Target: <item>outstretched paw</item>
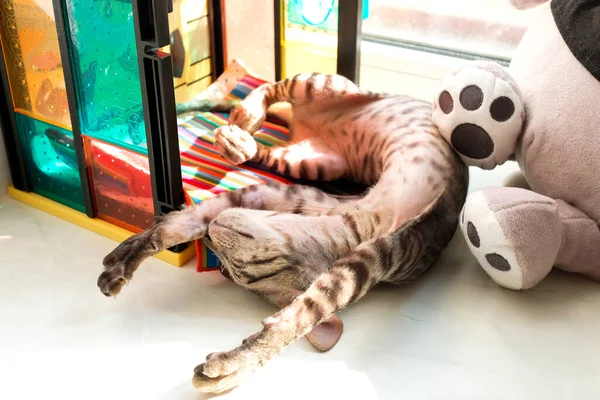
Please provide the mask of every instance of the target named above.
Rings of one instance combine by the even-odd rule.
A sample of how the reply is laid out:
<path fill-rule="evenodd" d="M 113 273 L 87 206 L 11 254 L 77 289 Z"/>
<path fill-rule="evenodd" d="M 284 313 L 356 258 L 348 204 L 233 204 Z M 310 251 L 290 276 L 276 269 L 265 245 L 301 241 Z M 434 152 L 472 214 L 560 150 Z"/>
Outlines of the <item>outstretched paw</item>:
<path fill-rule="evenodd" d="M 155 229 L 151 228 L 150 229 L 138 234 L 132 236 L 120 244 L 110 253 L 103 259 L 104 270 L 100 275 L 97 281 L 97 285 L 105 296 L 110 297 L 114 297 L 119 294 L 121 290 L 129 281 L 132 277 L 134 271 L 144 258 L 159 251 L 150 239 Z"/>
<path fill-rule="evenodd" d="M 103 262 L 105 269 L 100 275 L 97 281 L 97 284 L 103 294 L 108 297 L 114 297 L 118 295 L 123 287 L 128 283 L 128 279 L 125 278 L 125 269 L 122 260 L 117 259 L 114 255 L 118 248 L 105 258 Z"/>
<path fill-rule="evenodd" d="M 434 100 L 433 120 L 444 137 L 459 154 L 466 164 L 490 169 L 505 162 L 514 152 L 522 128 L 524 117 L 523 107 L 518 87 L 510 75 L 499 64 L 478 62 L 464 68 L 444 80 L 440 94 Z"/>
<path fill-rule="evenodd" d="M 118 295 L 123 287 L 127 284 L 127 280 L 123 275 L 122 268 L 114 268 L 109 270 L 105 271 L 99 276 L 97 284 L 103 294 L 108 297 L 114 297 Z"/>
<path fill-rule="evenodd" d="M 235 165 L 241 164 L 251 159 L 257 154 L 257 145 L 253 137 L 246 131 L 235 125 L 230 125 L 217 128 L 215 131 L 215 145 L 222 155 L 222 156 Z"/>
<path fill-rule="evenodd" d="M 238 386 L 245 377 L 252 373 L 258 368 L 259 364 L 250 362 L 251 361 L 243 356 L 241 349 L 237 349 L 230 352 L 224 353 L 214 353 L 207 356 L 206 362 L 197 366 L 194 371 L 194 376 L 192 382 L 194 386 L 203 392 L 212 393 L 221 393 L 232 389 Z"/>

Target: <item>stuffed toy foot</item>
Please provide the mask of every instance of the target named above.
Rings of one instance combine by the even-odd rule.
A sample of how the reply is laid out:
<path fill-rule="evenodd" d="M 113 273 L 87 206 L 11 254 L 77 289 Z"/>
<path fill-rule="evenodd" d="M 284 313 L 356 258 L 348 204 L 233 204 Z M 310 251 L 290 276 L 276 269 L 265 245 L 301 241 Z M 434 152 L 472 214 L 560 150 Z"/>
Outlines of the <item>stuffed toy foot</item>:
<path fill-rule="evenodd" d="M 519 290 L 535 286 L 550 272 L 556 260 L 561 243 L 561 223 L 555 202 L 533 192 L 516 188 L 487 188 L 471 194 L 466 201 L 461 218 L 460 226 L 470 249 L 482 267 L 498 284 L 507 288 Z"/>
<path fill-rule="evenodd" d="M 513 176 L 505 183 L 516 187 L 488 189 L 473 193 L 466 201 L 461 227 L 470 249 L 490 276 L 502 286 L 515 289 L 532 288 L 554 267 L 600 281 L 600 157 L 600 143 L 596 126 L 600 126 L 600 74 L 598 69 L 600 54 L 591 37 L 597 37 L 597 26 L 588 22 L 600 17 L 599 1 L 573 2 L 556 0 L 540 8 L 534 24 L 527 32 L 514 55 L 510 68 L 512 76 L 498 64 L 482 62 L 470 64 L 447 77 L 434 100 L 433 120 L 441 133 L 467 165 L 490 169 L 510 159 L 517 161 L 523 176 Z M 510 0 L 516 7 L 526 8 L 540 4 L 545 0 Z"/>
<path fill-rule="evenodd" d="M 470 249 L 483 268 L 498 285 L 517 290 L 528 289 L 538 284 L 550 271 L 553 267 L 580 274 L 596 280 L 600 280 L 600 248 L 594 244 L 600 243 L 600 231 L 596 223 L 580 211 L 560 200 L 554 200 L 531 191 L 518 188 L 509 188 L 499 187 L 483 189 L 470 195 L 467 199 L 461 217 L 460 226 Z"/>

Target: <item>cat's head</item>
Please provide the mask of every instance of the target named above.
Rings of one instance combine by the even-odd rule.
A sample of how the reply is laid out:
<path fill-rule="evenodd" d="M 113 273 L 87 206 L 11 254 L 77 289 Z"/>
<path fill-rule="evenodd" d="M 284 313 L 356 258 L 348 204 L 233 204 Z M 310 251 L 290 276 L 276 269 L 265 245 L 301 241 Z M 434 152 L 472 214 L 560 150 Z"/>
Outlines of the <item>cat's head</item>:
<path fill-rule="evenodd" d="M 275 212 L 233 208 L 225 211 L 211 222 L 203 239 L 205 243 L 220 259 L 225 273 L 238 283 L 245 284 L 256 282 L 264 277 L 281 270 L 288 264 L 289 253 L 286 249 L 285 237 L 268 223 L 268 218 L 277 214 Z"/>
<path fill-rule="evenodd" d="M 523 127 L 525 116 L 525 111 L 520 91 L 515 81 L 502 66 L 491 62 L 475 62 L 456 71 L 445 79 L 438 94 L 434 99 L 433 121 L 437 126 L 440 132 L 467 165 L 490 169 L 511 159 L 516 150 Z"/>

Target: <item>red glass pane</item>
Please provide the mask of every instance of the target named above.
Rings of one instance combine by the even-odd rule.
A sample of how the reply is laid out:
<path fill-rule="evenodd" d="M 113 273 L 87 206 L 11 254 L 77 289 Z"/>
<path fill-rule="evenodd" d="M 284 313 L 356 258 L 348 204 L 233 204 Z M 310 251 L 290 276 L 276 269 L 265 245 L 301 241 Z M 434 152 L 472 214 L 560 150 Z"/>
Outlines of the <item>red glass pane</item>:
<path fill-rule="evenodd" d="M 135 232 L 138 232 L 152 225 L 154 212 L 148 157 L 83 135 L 87 163 L 89 168 L 90 178 L 95 204 L 98 216 L 107 221 Z"/>

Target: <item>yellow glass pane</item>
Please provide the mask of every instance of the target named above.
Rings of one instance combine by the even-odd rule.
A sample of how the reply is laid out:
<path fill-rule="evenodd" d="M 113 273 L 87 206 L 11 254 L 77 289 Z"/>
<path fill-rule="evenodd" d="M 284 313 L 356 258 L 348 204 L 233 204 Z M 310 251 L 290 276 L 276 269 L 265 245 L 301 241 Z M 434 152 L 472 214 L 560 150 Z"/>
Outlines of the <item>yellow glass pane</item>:
<path fill-rule="evenodd" d="M 211 76 L 207 77 L 199 80 L 191 84 L 185 84 L 176 88 L 175 89 L 175 97 L 176 103 L 181 103 L 189 100 L 193 98 L 199 94 L 207 90 L 207 89 L 213 81 Z"/>
<path fill-rule="evenodd" d="M 336 73 L 337 67 L 337 20 L 338 0 L 317 1 L 313 0 L 281 0 L 283 5 L 282 53 L 282 78 L 290 77 L 300 73 L 312 72 L 331 73 Z"/>
<path fill-rule="evenodd" d="M 172 58 L 176 102 L 183 102 L 189 100 L 198 94 L 198 90 L 204 90 L 205 83 L 197 84 L 201 81 L 206 82 L 205 78 L 211 75 L 211 51 L 210 47 L 211 41 L 208 20 L 207 0 L 173 0 L 173 12 L 169 14 L 170 40 L 170 45 L 160 49 L 171 54 Z"/>
<path fill-rule="evenodd" d="M 0 8 L 0 41 L 9 77 L 10 88 L 15 109 L 23 110 L 63 126 L 70 127 L 70 119 L 66 92 L 56 28 L 51 0 L 2 0 Z"/>

